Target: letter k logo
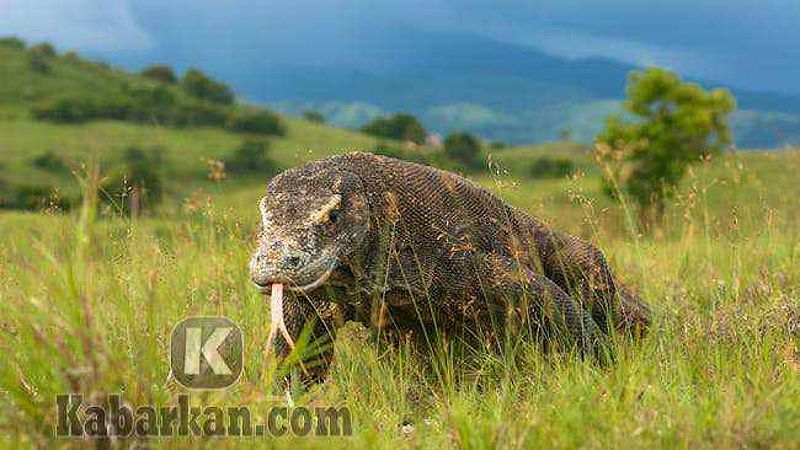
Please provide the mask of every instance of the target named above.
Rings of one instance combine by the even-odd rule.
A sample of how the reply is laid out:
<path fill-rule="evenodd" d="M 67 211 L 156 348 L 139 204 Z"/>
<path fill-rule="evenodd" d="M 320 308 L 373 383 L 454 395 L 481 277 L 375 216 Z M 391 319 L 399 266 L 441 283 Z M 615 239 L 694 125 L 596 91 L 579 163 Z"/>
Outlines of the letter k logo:
<path fill-rule="evenodd" d="M 224 317 L 190 317 L 177 324 L 172 332 L 170 347 L 170 361 L 173 377 L 183 386 L 193 389 L 216 389 L 228 387 L 236 381 L 242 372 L 242 358 L 243 339 L 240 329 L 231 321 Z"/>
<path fill-rule="evenodd" d="M 215 374 L 230 375 L 232 372 L 221 356 L 218 350 L 227 337 L 231 332 L 233 328 L 216 328 L 211 335 L 201 347 L 202 328 L 191 327 L 186 329 L 186 343 L 184 365 L 184 373 L 189 374 L 196 375 L 200 374 L 200 358 L 202 354 L 211 369 Z"/>

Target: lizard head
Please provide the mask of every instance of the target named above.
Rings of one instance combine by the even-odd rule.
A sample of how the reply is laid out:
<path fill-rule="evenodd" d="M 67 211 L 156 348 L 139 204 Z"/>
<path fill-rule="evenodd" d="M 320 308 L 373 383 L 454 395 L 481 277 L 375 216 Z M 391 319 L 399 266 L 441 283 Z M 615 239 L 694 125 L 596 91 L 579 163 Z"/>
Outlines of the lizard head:
<path fill-rule="evenodd" d="M 262 292 L 267 291 L 273 283 L 284 283 L 288 289 L 303 292 L 312 290 L 322 285 L 345 257 L 360 245 L 366 234 L 369 220 L 368 207 L 360 179 L 352 173 L 312 165 L 283 172 L 269 183 L 266 194 L 258 204 L 262 222 L 258 238 L 258 247 L 250 261 L 251 279 Z"/>

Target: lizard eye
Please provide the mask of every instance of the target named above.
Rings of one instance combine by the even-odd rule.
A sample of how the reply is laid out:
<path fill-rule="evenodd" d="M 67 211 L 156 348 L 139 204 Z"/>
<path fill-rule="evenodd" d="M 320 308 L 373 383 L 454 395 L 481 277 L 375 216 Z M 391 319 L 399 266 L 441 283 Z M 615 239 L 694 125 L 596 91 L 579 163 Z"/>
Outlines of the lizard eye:
<path fill-rule="evenodd" d="M 330 210 L 328 218 L 331 223 L 336 223 L 339 217 L 339 210 L 337 209 L 335 209 L 331 211 Z"/>

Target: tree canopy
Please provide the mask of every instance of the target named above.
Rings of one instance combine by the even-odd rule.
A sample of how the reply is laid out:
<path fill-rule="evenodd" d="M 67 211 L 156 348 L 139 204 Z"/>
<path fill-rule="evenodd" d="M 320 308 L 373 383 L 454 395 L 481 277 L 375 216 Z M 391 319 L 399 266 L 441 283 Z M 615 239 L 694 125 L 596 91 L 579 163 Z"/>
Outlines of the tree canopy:
<path fill-rule="evenodd" d="M 362 128 L 363 132 L 374 136 L 405 141 L 411 141 L 417 144 L 423 144 L 427 136 L 427 132 L 421 123 L 417 118 L 409 114 L 401 113 L 390 117 L 381 117 L 373 120 Z"/>
<path fill-rule="evenodd" d="M 663 69 L 653 68 L 631 74 L 627 85 L 627 97 L 623 106 L 628 115 L 609 115 L 604 131 L 597 137 L 598 160 L 607 168 L 606 181 L 609 193 L 613 191 L 610 186 L 615 183 L 636 202 L 643 224 L 660 220 L 663 215 L 666 201 L 672 196 L 690 164 L 706 159 L 730 146 L 733 141 L 727 117 L 735 108 L 735 99 L 729 91 L 724 89 L 705 90 L 699 85 L 682 81 L 674 74 Z"/>
<path fill-rule="evenodd" d="M 447 136 L 444 142 L 445 153 L 447 157 L 456 162 L 464 168 L 468 170 L 474 170 L 480 168 L 482 164 L 482 160 L 481 156 L 482 150 L 482 145 L 480 139 L 471 134 L 463 132 L 456 132 Z"/>
<path fill-rule="evenodd" d="M 212 79 L 199 70 L 193 68 L 186 71 L 181 82 L 184 89 L 189 95 L 206 100 L 213 103 L 228 105 L 232 104 L 235 98 L 233 92 L 230 87 L 225 84 Z"/>

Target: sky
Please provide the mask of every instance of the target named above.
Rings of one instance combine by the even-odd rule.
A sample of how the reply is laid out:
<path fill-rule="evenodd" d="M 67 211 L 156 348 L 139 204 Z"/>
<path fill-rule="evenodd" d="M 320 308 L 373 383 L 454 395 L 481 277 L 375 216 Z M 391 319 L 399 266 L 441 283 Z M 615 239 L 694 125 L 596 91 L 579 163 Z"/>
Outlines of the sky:
<path fill-rule="evenodd" d="M 205 61 L 233 51 L 276 64 L 303 64 L 358 60 L 367 49 L 374 49 L 381 39 L 413 30 L 481 36 L 488 39 L 536 48 L 557 56 L 569 58 L 603 57 L 640 65 L 660 65 L 690 76 L 756 90 L 800 93 L 800 13 L 800 0 L 548 0 L 544 1 L 502 0 L 268 0 L 0 0 L 0 35 L 14 34 L 30 40 L 49 40 L 66 49 L 74 49 L 118 61 L 140 63 L 151 57 L 181 61 Z"/>

